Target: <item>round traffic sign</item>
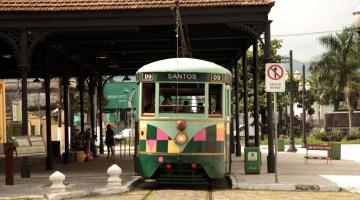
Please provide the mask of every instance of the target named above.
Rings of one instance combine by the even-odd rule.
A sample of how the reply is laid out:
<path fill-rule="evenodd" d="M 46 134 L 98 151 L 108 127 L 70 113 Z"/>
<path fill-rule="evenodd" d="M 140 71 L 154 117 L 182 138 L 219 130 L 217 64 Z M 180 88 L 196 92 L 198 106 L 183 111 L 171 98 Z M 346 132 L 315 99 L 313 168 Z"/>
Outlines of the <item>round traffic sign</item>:
<path fill-rule="evenodd" d="M 282 78 L 284 74 L 284 72 L 283 68 L 279 65 L 272 65 L 268 68 L 267 72 L 267 76 L 271 79 L 274 80 L 278 80 Z"/>

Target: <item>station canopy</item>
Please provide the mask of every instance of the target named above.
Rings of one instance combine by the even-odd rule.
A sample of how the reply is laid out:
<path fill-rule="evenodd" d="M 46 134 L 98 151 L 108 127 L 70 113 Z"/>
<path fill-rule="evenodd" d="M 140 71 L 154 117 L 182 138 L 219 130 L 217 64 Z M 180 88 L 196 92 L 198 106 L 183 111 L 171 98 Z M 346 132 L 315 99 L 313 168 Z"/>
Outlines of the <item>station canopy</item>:
<path fill-rule="evenodd" d="M 249 48 L 264 32 L 268 21 L 268 15 L 275 2 L 268 0 L 180 0 L 179 5 L 181 26 L 178 41 L 176 37 L 176 0 L 30 0 L 0 0 L 0 13 L 1 17 L 0 30 L 0 78 L 20 78 L 23 64 L 28 65 L 28 77 L 44 77 L 47 73 L 54 77 L 59 77 L 65 75 L 76 77 L 81 75 L 87 76 L 122 75 L 134 74 L 140 67 L 157 60 L 182 56 L 190 57 L 207 60 L 228 68 L 234 65 L 242 54 L 243 50 Z M 21 41 L 20 36 L 25 30 L 26 36 L 26 41 Z M 21 55 L 27 59 L 21 60 Z"/>

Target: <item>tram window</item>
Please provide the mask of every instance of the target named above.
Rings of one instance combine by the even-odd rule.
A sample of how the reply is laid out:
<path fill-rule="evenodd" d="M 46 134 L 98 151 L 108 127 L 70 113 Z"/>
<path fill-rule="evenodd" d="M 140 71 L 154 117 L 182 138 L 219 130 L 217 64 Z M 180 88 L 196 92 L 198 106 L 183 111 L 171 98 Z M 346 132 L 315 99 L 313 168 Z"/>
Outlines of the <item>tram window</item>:
<path fill-rule="evenodd" d="M 209 114 L 222 114 L 222 85 L 218 84 L 209 84 Z"/>
<path fill-rule="evenodd" d="M 159 111 L 162 113 L 204 113 L 204 108 L 203 106 L 205 102 L 205 85 L 203 84 L 183 83 L 179 84 L 175 83 L 161 83 L 160 86 L 159 96 L 160 103 L 159 101 L 160 106 Z"/>
<path fill-rule="evenodd" d="M 142 89 L 143 93 L 142 102 L 142 109 L 143 113 L 154 113 L 155 111 L 155 106 L 154 108 L 155 102 L 155 84 L 153 83 L 143 83 L 143 87 Z"/>

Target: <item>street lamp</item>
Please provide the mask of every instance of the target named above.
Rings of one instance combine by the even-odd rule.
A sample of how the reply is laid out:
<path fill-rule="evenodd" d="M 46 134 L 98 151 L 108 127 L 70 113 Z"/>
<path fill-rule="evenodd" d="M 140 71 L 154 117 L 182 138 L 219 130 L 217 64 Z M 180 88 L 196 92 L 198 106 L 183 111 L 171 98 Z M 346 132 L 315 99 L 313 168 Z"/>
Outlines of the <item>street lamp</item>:
<path fill-rule="evenodd" d="M 297 150 L 295 146 L 294 133 L 294 120 L 293 101 L 294 84 L 294 80 L 293 67 L 293 59 L 292 50 L 290 50 L 290 56 L 289 60 L 290 68 L 290 73 L 288 76 L 290 79 L 290 88 L 289 95 L 290 113 L 290 125 L 289 129 L 290 133 L 290 139 L 289 146 L 287 150 L 289 152 L 296 152 Z"/>
<path fill-rule="evenodd" d="M 126 89 L 122 91 L 125 93 L 126 93 L 130 94 L 128 98 L 128 108 L 129 106 L 131 110 L 130 111 L 130 126 L 129 143 L 129 155 L 130 155 L 131 139 L 132 134 L 133 136 L 134 123 L 134 119 L 133 106 L 132 102 L 133 100 L 133 96 L 136 90 L 134 89 L 136 88 L 133 88 L 131 93 L 129 90 Z"/>
<path fill-rule="evenodd" d="M 305 95 L 306 91 L 309 91 L 311 86 L 309 82 L 305 82 L 305 66 L 303 63 L 302 69 L 303 73 L 302 74 L 302 81 L 300 82 L 299 83 L 298 91 L 303 93 L 302 94 L 301 96 L 302 98 L 302 113 L 303 111 L 302 119 L 303 117 L 302 124 L 302 130 L 303 142 L 303 146 L 301 147 L 305 148 L 307 144 L 306 127 L 306 116 L 305 99 Z"/>

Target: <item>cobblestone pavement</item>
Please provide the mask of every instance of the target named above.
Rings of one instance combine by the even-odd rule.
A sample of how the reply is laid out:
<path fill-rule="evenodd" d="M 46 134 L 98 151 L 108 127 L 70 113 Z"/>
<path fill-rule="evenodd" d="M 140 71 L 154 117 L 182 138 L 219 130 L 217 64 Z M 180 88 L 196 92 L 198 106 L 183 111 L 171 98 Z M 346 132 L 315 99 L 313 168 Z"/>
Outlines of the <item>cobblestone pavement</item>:
<path fill-rule="evenodd" d="M 111 196 L 105 196 L 93 198 L 81 198 L 91 200 L 89 199 L 97 200 L 101 199 L 114 200 L 280 200 L 284 199 L 291 200 L 311 200 L 315 199 L 328 200 L 360 200 L 360 193 L 336 192 L 305 192 L 283 191 L 257 191 L 235 190 L 220 190 L 211 192 L 207 191 L 197 190 L 148 190 L 146 191 L 136 191 L 125 193 L 121 195 Z"/>

